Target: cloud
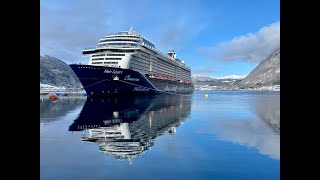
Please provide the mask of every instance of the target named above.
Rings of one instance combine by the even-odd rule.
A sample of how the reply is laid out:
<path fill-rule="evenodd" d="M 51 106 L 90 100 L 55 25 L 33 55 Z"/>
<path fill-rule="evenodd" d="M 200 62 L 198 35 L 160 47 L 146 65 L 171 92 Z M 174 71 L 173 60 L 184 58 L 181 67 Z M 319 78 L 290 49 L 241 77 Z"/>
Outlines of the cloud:
<path fill-rule="evenodd" d="M 251 147 L 257 149 L 260 154 L 269 156 L 270 158 L 278 160 L 280 159 L 280 96 L 271 95 L 267 97 L 263 95 L 245 102 L 236 97 L 229 97 L 228 102 L 232 102 L 233 105 L 231 109 L 226 110 L 225 105 L 226 102 L 217 100 L 212 104 L 204 103 L 196 102 L 193 107 L 198 110 L 202 110 L 213 106 L 216 108 L 212 108 L 212 112 L 204 115 L 203 119 L 210 119 L 210 121 L 199 127 L 196 132 L 200 134 L 210 134 L 215 136 L 224 141 L 228 141 L 242 146 Z M 242 115 L 239 116 L 240 111 Z M 247 118 L 245 114 L 249 115 Z"/>
<path fill-rule="evenodd" d="M 237 144 L 249 147 L 254 147 L 262 154 L 278 160 L 280 159 L 280 138 L 279 134 L 273 133 L 270 129 L 266 124 L 259 120 L 238 121 L 230 120 L 225 120 L 221 125 L 220 129 L 224 129 L 218 132 L 218 137 L 222 140 L 230 141 Z"/>
<path fill-rule="evenodd" d="M 230 118 L 232 119 L 224 118 L 209 123 L 204 127 L 199 128 L 196 133 L 205 134 L 213 134 L 217 136 L 219 140 L 231 142 L 243 146 L 256 148 L 260 154 L 269 156 L 271 158 L 279 160 L 280 158 L 280 134 L 273 131 L 263 120 L 259 119 L 238 119 Z M 199 104 L 199 108 L 206 104 Z"/>
<path fill-rule="evenodd" d="M 177 45 L 183 43 L 183 42 L 187 36 L 185 32 L 182 27 L 172 26 L 164 32 L 160 40 L 161 43 L 165 46 L 172 46 Z"/>
<path fill-rule="evenodd" d="M 189 47 L 188 43 L 197 38 L 201 31 L 205 29 L 211 22 L 207 20 L 212 18 L 211 12 L 202 12 L 202 6 L 196 1 L 191 1 L 187 3 L 178 3 L 179 6 L 172 5 L 170 0 L 154 1 L 142 0 L 134 3 L 129 0 L 96 0 L 93 2 L 85 0 L 72 0 L 59 2 L 51 0 L 41 1 L 40 8 L 40 52 L 46 54 L 54 56 L 62 60 L 70 62 L 76 61 L 80 59 L 88 60 L 88 57 L 81 54 L 81 50 L 88 47 L 96 47 L 99 39 L 109 33 L 127 30 L 132 26 L 137 33 L 141 34 L 153 42 L 160 51 L 165 53 L 170 49 L 180 50 L 184 48 Z"/>
<path fill-rule="evenodd" d="M 211 67 L 207 67 L 205 68 L 192 71 L 192 74 L 195 75 L 205 75 L 215 72 L 215 70 Z"/>
<path fill-rule="evenodd" d="M 105 30 L 109 28 L 107 21 L 110 16 L 105 7 L 103 1 L 95 1 L 95 3 L 88 1 L 81 0 L 77 1 L 73 0 L 69 2 L 62 7 L 56 7 L 54 8 L 44 4 L 40 4 L 40 49 L 41 53 L 55 56 L 65 61 L 70 62 L 82 57 L 81 50 L 86 47 L 91 46 L 96 46 L 98 39 L 105 34 Z M 87 13 L 87 10 L 94 11 L 94 13 Z"/>
<path fill-rule="evenodd" d="M 166 47 L 166 49 L 173 49 L 178 50 L 182 49 L 195 39 L 196 39 L 201 32 L 203 30 L 207 27 L 207 23 L 199 21 L 200 22 L 196 22 L 196 20 L 188 15 L 182 15 L 178 21 L 173 24 L 167 24 L 166 27 L 168 28 L 163 29 L 161 33 L 160 34 L 159 46 L 162 47 Z M 191 24 L 196 24 L 197 28 L 191 28 L 189 27 L 193 25 Z"/>
<path fill-rule="evenodd" d="M 223 42 L 214 47 L 203 47 L 196 50 L 201 55 L 212 58 L 212 59 L 226 61 L 226 62 L 237 61 L 260 62 L 266 58 L 274 51 L 280 47 L 280 22 L 276 22 L 269 25 L 263 27 L 255 33 L 250 33 L 240 36 L 233 38 L 232 40 Z"/>

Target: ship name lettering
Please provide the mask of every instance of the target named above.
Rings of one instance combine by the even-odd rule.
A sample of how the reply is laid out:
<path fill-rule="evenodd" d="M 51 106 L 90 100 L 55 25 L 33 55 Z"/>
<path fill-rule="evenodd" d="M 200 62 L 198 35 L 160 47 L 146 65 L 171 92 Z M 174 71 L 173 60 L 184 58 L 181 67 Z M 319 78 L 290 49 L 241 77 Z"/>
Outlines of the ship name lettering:
<path fill-rule="evenodd" d="M 136 78 L 131 78 L 130 75 L 127 75 L 124 79 L 124 80 L 131 81 L 140 81 L 140 79 Z"/>
<path fill-rule="evenodd" d="M 106 70 L 102 73 L 115 74 L 122 74 L 123 72 L 123 70 L 116 70 L 104 69 Z"/>

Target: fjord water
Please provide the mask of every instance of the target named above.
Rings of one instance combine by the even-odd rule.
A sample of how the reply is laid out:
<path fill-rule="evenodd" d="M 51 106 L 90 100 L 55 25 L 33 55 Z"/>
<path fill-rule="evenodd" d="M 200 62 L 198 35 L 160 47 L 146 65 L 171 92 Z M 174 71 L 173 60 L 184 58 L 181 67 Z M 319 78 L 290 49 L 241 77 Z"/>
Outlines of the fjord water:
<path fill-rule="evenodd" d="M 171 95 L 167 96 L 151 96 L 93 99 L 82 97 L 62 97 L 56 102 L 52 102 L 46 99 L 40 99 L 40 176 L 41 180 L 50 179 L 167 179 L 228 179 L 247 180 L 252 179 L 267 180 L 280 179 L 280 92 L 228 91 L 197 91 L 190 96 Z M 203 94 L 208 94 L 207 98 Z"/>

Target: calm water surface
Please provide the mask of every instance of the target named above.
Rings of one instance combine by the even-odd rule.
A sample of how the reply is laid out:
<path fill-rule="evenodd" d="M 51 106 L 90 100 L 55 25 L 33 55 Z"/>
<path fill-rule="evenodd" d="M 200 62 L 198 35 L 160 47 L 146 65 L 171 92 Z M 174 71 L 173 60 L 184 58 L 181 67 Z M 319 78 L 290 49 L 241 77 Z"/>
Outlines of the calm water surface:
<path fill-rule="evenodd" d="M 93 99 L 82 97 L 63 97 L 54 103 L 46 99 L 40 99 L 40 176 L 42 180 L 71 179 L 183 179 L 265 180 L 280 179 L 280 92 L 206 92 L 201 91 L 189 96 L 157 96 Z M 210 96 L 204 97 L 205 92 Z"/>

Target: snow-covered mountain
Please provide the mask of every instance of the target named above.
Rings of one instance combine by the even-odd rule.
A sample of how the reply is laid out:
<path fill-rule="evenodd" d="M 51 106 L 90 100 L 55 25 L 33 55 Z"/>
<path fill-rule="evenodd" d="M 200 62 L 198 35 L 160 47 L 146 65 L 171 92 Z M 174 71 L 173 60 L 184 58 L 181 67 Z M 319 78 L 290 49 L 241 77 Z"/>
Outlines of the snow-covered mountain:
<path fill-rule="evenodd" d="M 272 53 L 269 57 L 264 60 L 246 77 L 243 80 L 239 81 L 239 85 L 238 83 L 239 88 L 256 88 L 270 86 L 280 85 L 280 49 L 277 49 L 276 51 Z"/>
<path fill-rule="evenodd" d="M 226 75 L 228 76 L 218 77 L 214 77 L 212 78 L 221 79 L 243 79 L 248 75 Z"/>
<path fill-rule="evenodd" d="M 236 82 L 241 80 L 241 77 L 237 76 L 228 76 L 217 78 L 210 77 L 198 76 L 192 76 L 192 81 L 196 86 L 198 85 L 202 86 L 200 85 L 218 86 L 224 86 L 231 85 Z"/>
<path fill-rule="evenodd" d="M 248 90 L 280 90 L 280 49 L 277 49 L 268 57 L 259 64 L 249 75 L 245 76 L 240 76 L 232 75 L 219 78 L 215 78 L 199 76 L 192 76 L 192 80 L 195 85 L 195 90 L 237 90 L 241 89 Z M 243 79 L 240 78 L 243 77 Z"/>
<path fill-rule="evenodd" d="M 59 87 L 74 88 L 80 88 L 81 84 L 79 80 L 75 74 L 70 67 L 66 63 L 59 59 L 55 57 L 43 54 L 40 54 L 40 83 L 47 84 Z"/>

